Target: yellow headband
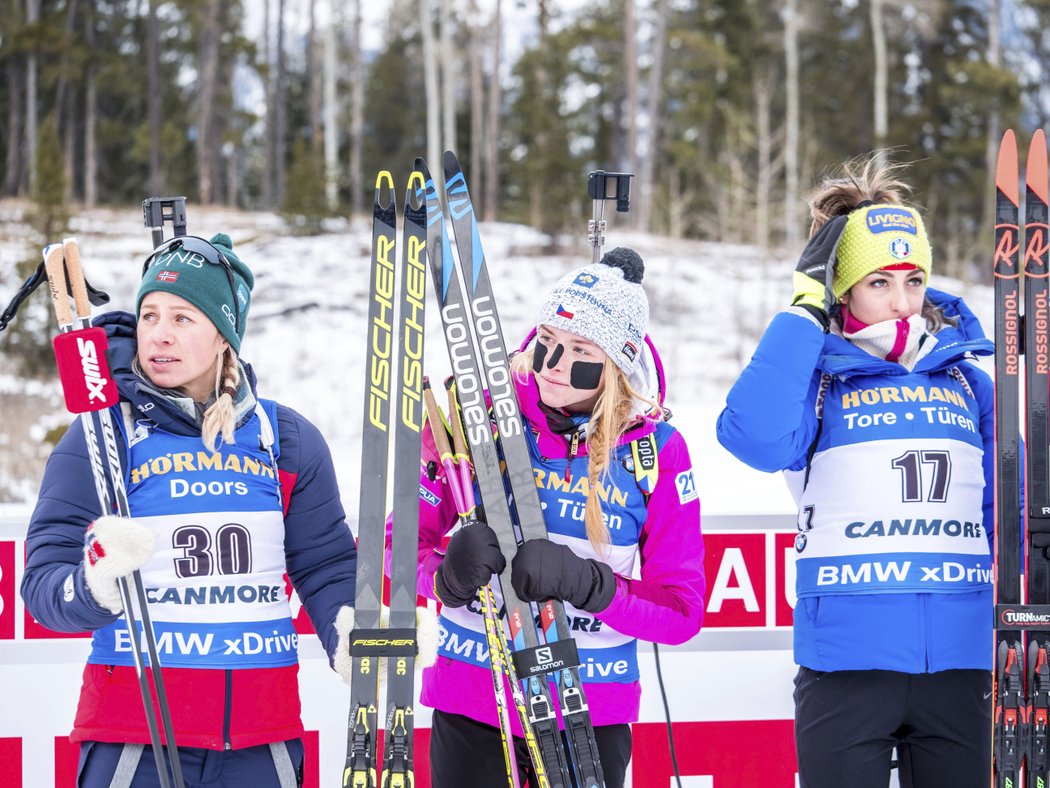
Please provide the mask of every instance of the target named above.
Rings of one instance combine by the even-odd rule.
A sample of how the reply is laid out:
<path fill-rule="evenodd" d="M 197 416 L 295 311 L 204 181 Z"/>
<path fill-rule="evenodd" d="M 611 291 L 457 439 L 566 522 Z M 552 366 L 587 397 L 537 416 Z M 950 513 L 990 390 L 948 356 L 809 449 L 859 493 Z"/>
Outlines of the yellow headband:
<path fill-rule="evenodd" d="M 912 264 L 930 276 L 932 264 L 932 252 L 921 216 L 915 209 L 899 205 L 875 204 L 854 211 L 850 214 L 837 250 L 837 260 L 833 282 L 833 293 L 836 299 L 866 276 L 885 267 L 903 264 Z"/>

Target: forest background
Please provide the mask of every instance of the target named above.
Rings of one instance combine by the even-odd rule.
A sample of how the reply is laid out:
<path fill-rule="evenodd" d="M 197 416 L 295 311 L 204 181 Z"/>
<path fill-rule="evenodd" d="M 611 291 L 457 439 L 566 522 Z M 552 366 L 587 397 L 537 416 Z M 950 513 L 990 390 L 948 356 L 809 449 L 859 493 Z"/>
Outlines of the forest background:
<path fill-rule="evenodd" d="M 1004 128 L 1018 129 L 1022 151 L 1050 114 L 1050 0 L 527 0 L 0 0 L 0 300 L 4 303 L 39 262 L 39 248 L 71 231 L 83 235 L 108 208 L 128 215 L 146 195 L 186 195 L 192 219 L 220 210 L 260 216 L 270 235 L 333 236 L 366 219 L 377 170 L 390 169 L 402 184 L 417 154 L 435 163 L 445 148 L 458 151 L 481 219 L 532 227 L 529 245 L 552 255 L 572 249 L 592 211 L 581 180 L 593 168 L 635 172 L 632 212 L 615 221 L 640 237 L 705 244 L 696 276 L 712 274 L 706 298 L 716 297 L 719 269 L 755 264 L 755 283 L 767 277 L 763 265 L 795 257 L 809 230 L 805 193 L 834 164 L 880 148 L 904 164 L 936 246 L 938 273 L 974 287 L 990 280 L 993 155 Z M 26 444 L 13 432 L 15 422 L 44 423 L 32 436 L 34 458 L 8 451 L 4 466 L 21 479 L 0 478 L 0 500 L 25 500 L 48 449 L 68 420 L 54 387 L 47 305 L 39 298 L 37 319 L 22 320 L 0 335 L 0 393 L 4 398 L 0 448 Z M 721 324 L 734 343 L 719 382 L 736 374 L 767 315 L 756 313 L 755 325 L 729 317 Z M 46 391 L 48 416 L 23 410 L 26 393 Z"/>

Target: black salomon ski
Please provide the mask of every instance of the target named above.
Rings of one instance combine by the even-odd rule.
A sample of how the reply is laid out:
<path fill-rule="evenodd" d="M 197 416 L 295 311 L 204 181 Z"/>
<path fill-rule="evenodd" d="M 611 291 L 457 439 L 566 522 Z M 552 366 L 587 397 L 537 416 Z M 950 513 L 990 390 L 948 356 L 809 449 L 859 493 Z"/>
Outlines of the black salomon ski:
<path fill-rule="evenodd" d="M 522 540 L 548 537 L 509 365 L 509 361 L 469 192 L 457 158 L 447 150 L 444 157 L 445 190 L 470 307 L 499 437 Z M 542 651 L 522 652 L 516 648 L 514 657 L 519 674 L 522 678 L 549 673 L 556 679 L 559 703 L 577 786 L 581 788 L 594 788 L 605 785 L 590 715 L 578 670 L 579 663 L 563 604 L 559 601 L 549 601 L 541 606 L 540 617 L 547 648 Z M 561 664 L 547 656 L 555 643 L 567 647 Z"/>
<path fill-rule="evenodd" d="M 424 172 L 428 220 L 428 257 L 441 315 L 444 334 L 458 393 L 464 429 L 471 452 L 477 481 L 487 521 L 497 535 L 501 550 L 508 559 L 507 567 L 499 579 L 515 650 L 536 648 L 539 644 L 531 607 L 515 595 L 510 578 L 510 559 L 516 551 L 512 520 L 501 471 L 499 455 L 492 429 L 485 397 L 483 374 L 470 330 L 469 306 L 459 282 L 436 186 L 422 159 L 416 159 L 416 167 Z M 542 764 L 546 775 L 540 779 L 541 787 L 572 788 L 549 686 L 545 675 L 520 675 L 525 686 L 529 720 L 542 755 Z"/>
<path fill-rule="evenodd" d="M 994 266 L 995 330 L 996 542 L 996 623 L 997 629 L 993 756 L 996 787 L 1007 788 L 1019 785 L 1027 740 L 1022 623 L 1016 612 L 1021 603 L 1020 573 L 1020 452 L 1019 429 L 1020 331 L 1019 205 L 1017 149 L 1013 131 L 1007 131 L 1000 145 L 996 174 L 996 214 Z"/>
<path fill-rule="evenodd" d="M 396 209 L 391 174 L 383 170 L 377 178 L 374 200 L 372 260 L 366 358 L 367 369 L 363 428 L 355 623 L 350 646 L 353 662 L 347 756 L 343 777 L 343 788 L 409 788 L 413 787 L 414 667 L 416 648 L 416 565 L 418 558 L 418 463 L 423 412 L 422 397 L 422 368 L 426 270 L 425 205 L 417 196 L 423 177 L 414 171 L 406 194 L 402 274 L 396 278 Z M 394 509 L 391 548 L 390 625 L 382 629 L 380 615 L 383 596 L 387 474 L 389 456 L 392 396 L 398 400 L 395 434 Z M 377 716 L 381 659 L 388 661 L 386 737 L 381 778 L 377 781 Z M 395 298 L 400 294 L 398 332 L 394 331 Z M 396 368 L 392 355 L 397 347 Z"/>

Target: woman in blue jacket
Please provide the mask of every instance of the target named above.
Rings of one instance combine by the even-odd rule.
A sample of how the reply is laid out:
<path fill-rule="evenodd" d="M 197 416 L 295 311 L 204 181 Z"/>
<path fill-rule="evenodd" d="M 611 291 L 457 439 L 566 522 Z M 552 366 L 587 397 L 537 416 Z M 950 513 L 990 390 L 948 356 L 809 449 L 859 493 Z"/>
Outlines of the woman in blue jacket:
<path fill-rule="evenodd" d="M 349 677 L 348 639 L 353 619 L 356 547 L 345 520 L 328 445 L 314 426 L 290 408 L 256 397 L 255 374 L 239 357 L 255 277 L 221 233 L 210 240 L 183 237 L 158 248 L 147 261 L 137 296 L 137 316 L 112 312 L 99 319 L 109 335 L 111 366 L 123 402 L 111 411 L 119 430 L 131 518 L 100 514 L 81 422 L 74 422 L 49 458 L 28 533 L 26 567 L 21 590 L 29 613 L 52 630 L 94 632 L 71 739 L 82 744 L 77 786 L 129 785 L 156 785 L 155 760 L 142 748 L 150 739 L 116 580 L 139 568 L 149 602 L 182 770 L 187 785 L 294 787 L 302 778 L 303 744 L 297 676 L 297 640 L 285 587 L 287 573 L 337 670 Z"/>
<path fill-rule="evenodd" d="M 784 471 L 798 504 L 796 605 L 794 616 L 796 743 L 801 783 L 806 788 L 886 788 L 894 747 L 899 753 L 903 785 L 987 787 L 990 766 L 992 614 L 993 387 L 989 376 L 971 363 L 974 356 L 992 354 L 993 347 L 962 300 L 928 287 L 933 255 L 919 212 L 901 201 L 905 186 L 876 158 L 844 165 L 842 176 L 825 181 L 811 197 L 812 232 L 795 273 L 793 305 L 772 319 L 751 361 L 729 393 L 718 423 L 719 441 L 742 461 L 762 471 Z"/>

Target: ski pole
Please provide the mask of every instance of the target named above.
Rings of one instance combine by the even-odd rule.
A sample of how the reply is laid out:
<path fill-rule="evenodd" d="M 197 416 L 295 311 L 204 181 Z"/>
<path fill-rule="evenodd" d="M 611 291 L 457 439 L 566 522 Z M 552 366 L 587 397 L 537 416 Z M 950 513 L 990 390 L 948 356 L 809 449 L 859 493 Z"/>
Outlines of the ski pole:
<path fill-rule="evenodd" d="M 103 329 L 91 327 L 90 305 L 77 242 L 72 238 L 44 249 L 44 261 L 60 334 L 54 342 L 68 407 L 80 417 L 84 429 L 96 489 L 103 514 L 113 511 L 114 503 L 119 516 L 131 517 L 109 407 L 117 403 L 118 395 L 105 364 L 106 336 Z M 135 646 L 132 650 L 155 760 L 162 788 L 170 788 L 169 774 L 174 777 L 175 788 L 185 788 L 153 630 L 140 573 L 136 570 L 130 577 L 140 609 L 142 633 L 149 654 L 153 687 L 151 691 L 142 654 L 132 595 L 127 578 L 119 578 L 118 585 L 129 635 Z M 170 773 L 165 763 L 164 752 L 153 704 L 154 691 L 171 757 Z M 66 285 L 67 277 L 72 290 L 78 329 L 74 330 Z M 98 438 L 100 431 L 108 465 L 103 465 Z"/>
<path fill-rule="evenodd" d="M 496 617 L 490 586 L 486 585 L 480 592 L 488 645 L 493 687 L 499 716 L 501 740 L 509 785 L 513 788 L 521 788 L 513 750 L 513 736 L 503 677 L 504 673 L 500 641 L 501 632 L 494 631 L 493 621 Z M 457 479 L 444 419 L 437 404 L 428 379 L 424 379 L 423 386 L 424 402 L 433 437 L 446 472 L 446 479 L 453 497 L 461 525 L 466 524 L 469 519 L 464 493 Z"/>

